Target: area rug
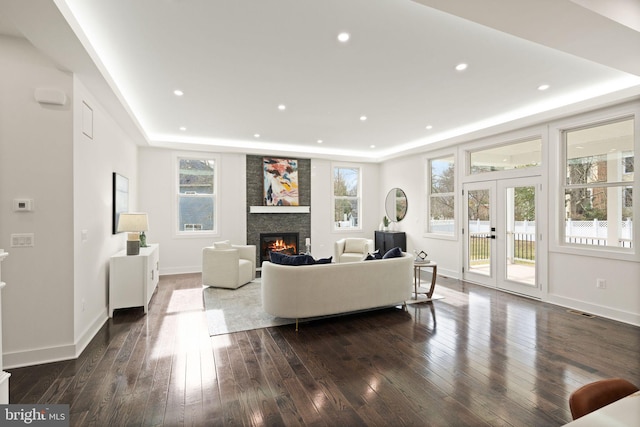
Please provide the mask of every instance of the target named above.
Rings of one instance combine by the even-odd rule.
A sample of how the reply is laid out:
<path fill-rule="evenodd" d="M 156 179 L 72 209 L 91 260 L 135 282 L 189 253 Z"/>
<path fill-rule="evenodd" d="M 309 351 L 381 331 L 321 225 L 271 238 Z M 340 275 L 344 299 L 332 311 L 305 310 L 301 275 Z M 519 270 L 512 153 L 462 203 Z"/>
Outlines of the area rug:
<path fill-rule="evenodd" d="M 236 290 L 228 289 L 207 287 L 203 287 L 203 297 L 209 333 L 212 336 L 262 328 L 291 324 L 295 323 L 295 319 L 288 319 L 276 317 L 264 312 L 262 308 L 260 279 L 258 278 Z"/>

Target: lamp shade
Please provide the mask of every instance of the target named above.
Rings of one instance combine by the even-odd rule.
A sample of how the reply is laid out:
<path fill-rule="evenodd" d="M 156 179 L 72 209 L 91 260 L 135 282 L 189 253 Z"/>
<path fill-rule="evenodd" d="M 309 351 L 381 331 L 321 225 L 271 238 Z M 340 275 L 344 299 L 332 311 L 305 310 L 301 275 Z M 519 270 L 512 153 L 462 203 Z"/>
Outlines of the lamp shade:
<path fill-rule="evenodd" d="M 117 232 L 142 232 L 148 230 L 148 219 L 146 213 L 121 213 L 119 217 Z"/>

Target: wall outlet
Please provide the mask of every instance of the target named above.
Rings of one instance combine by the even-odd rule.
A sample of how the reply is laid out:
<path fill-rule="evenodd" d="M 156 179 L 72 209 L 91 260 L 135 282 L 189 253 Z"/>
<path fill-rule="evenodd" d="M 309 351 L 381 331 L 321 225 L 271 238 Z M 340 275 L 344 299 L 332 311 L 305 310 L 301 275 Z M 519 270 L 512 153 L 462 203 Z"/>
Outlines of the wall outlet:
<path fill-rule="evenodd" d="M 600 289 L 606 289 L 606 280 L 604 279 L 597 279 L 596 282 L 596 287 Z"/>

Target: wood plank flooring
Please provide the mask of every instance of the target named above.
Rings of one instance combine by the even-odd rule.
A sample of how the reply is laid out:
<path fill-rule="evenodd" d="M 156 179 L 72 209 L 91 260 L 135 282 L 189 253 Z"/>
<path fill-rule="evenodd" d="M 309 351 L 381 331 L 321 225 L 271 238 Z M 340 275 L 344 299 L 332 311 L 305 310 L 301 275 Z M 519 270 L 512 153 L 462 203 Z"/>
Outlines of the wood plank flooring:
<path fill-rule="evenodd" d="M 640 328 L 604 319 L 579 316 L 558 307 L 450 279 L 438 278 L 436 293 L 446 297 L 429 304 L 409 305 L 407 311 L 393 308 L 301 324 L 298 334 L 291 325 L 209 337 L 204 315 L 199 274 L 163 276 L 146 317 L 140 309 L 118 310 L 77 360 L 10 370 L 10 403 L 70 403 L 71 426 L 215 426 L 232 425 L 309 426 L 558 426 L 570 421 L 568 394 L 583 384 L 607 377 L 623 377 L 640 386 Z"/>

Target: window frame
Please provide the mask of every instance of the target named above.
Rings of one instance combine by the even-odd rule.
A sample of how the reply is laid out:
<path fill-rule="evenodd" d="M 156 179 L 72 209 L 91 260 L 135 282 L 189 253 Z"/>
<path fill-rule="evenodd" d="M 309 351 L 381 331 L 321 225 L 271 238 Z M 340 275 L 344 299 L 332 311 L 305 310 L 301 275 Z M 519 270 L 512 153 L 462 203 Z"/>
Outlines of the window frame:
<path fill-rule="evenodd" d="M 362 188 L 363 169 L 361 165 L 352 163 L 331 163 L 331 170 L 330 178 L 331 184 L 331 209 L 330 213 L 331 229 L 334 232 L 338 232 L 343 233 L 347 232 L 362 231 L 363 227 Z M 358 175 L 357 196 L 335 196 L 335 173 L 336 169 L 358 169 Z M 337 199 L 356 200 L 358 208 L 357 212 L 358 224 L 356 227 L 338 227 L 334 218 L 336 202 Z"/>
<path fill-rule="evenodd" d="M 219 212 L 220 208 L 218 204 L 219 200 L 218 193 L 218 172 L 220 165 L 218 156 L 206 155 L 199 155 L 187 153 L 179 153 L 174 155 L 174 165 L 175 171 L 173 177 L 174 186 L 173 207 L 173 236 L 179 238 L 203 238 L 217 236 L 219 235 Z M 190 231 L 180 230 L 180 198 L 186 195 L 180 192 L 180 160 L 191 160 L 212 161 L 214 165 L 213 168 L 213 185 L 212 194 L 188 195 L 200 198 L 211 198 L 213 207 L 213 230 L 192 230 Z"/>
<path fill-rule="evenodd" d="M 549 125 L 550 138 L 555 146 L 555 157 L 550 160 L 554 163 L 555 187 L 555 197 L 550 198 L 555 205 L 550 216 L 551 235 L 549 251 L 552 252 L 636 262 L 640 261 L 640 251 L 637 247 L 640 243 L 640 227 L 634 227 L 632 238 L 634 245 L 633 249 L 610 246 L 602 246 L 581 244 L 569 244 L 565 242 L 565 189 L 572 187 L 567 185 L 566 174 L 566 165 L 567 161 L 566 144 L 564 135 L 566 131 L 576 130 L 604 125 L 628 119 L 634 119 L 634 139 L 633 143 L 634 155 L 640 152 L 640 103 L 626 103 L 609 109 L 596 111 L 554 122 Z M 615 185 L 620 187 L 631 186 L 633 192 L 637 194 L 640 187 L 640 180 L 638 176 L 632 181 L 623 182 Z M 612 184 L 595 182 L 586 184 L 587 187 L 606 187 Z M 633 215 L 636 219 L 640 218 L 640 204 L 636 202 L 633 211 Z"/>
<path fill-rule="evenodd" d="M 456 150 L 449 152 L 443 152 L 430 156 L 425 159 L 425 196 L 426 214 L 424 218 L 424 231 L 423 235 L 426 237 L 448 240 L 456 240 L 458 237 L 458 206 L 459 202 L 458 195 L 458 189 L 459 185 L 458 181 L 459 167 L 458 159 Z M 432 198 L 434 194 L 439 195 L 435 197 L 449 196 L 453 197 L 454 208 L 453 209 L 453 233 L 445 233 L 432 231 L 430 220 L 431 216 Z M 432 193 L 432 162 L 438 160 L 447 159 L 453 157 L 454 173 L 454 178 L 453 191 L 446 193 Z"/>

